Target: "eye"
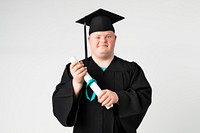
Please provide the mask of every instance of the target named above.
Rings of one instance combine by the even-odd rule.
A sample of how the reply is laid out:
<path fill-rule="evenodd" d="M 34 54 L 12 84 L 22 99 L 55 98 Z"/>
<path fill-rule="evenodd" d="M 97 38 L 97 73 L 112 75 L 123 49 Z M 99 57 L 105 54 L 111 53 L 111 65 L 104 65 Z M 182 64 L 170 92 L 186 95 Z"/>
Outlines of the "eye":
<path fill-rule="evenodd" d="M 106 38 L 108 39 L 112 38 L 112 35 L 107 35 Z"/>
<path fill-rule="evenodd" d="M 93 37 L 96 39 L 100 39 L 100 37 L 98 36 Z"/>
<path fill-rule="evenodd" d="M 107 38 L 111 38 L 113 36 L 109 35 L 108 34 Z"/>

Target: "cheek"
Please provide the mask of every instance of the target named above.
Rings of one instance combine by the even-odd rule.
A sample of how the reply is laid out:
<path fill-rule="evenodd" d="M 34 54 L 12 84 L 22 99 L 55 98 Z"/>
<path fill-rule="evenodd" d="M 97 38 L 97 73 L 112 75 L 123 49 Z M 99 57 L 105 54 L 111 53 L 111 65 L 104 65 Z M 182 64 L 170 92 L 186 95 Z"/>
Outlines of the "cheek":
<path fill-rule="evenodd" d="M 113 47 L 115 46 L 115 39 L 113 42 L 113 40 L 109 42 L 110 46 Z"/>
<path fill-rule="evenodd" d="M 98 41 L 94 40 L 92 41 L 90 41 L 91 48 L 92 47 L 94 47 L 98 45 Z"/>
<path fill-rule="evenodd" d="M 90 48 L 93 49 L 95 49 L 97 47 L 97 43 L 98 42 L 92 41 L 88 44 L 90 44 Z"/>

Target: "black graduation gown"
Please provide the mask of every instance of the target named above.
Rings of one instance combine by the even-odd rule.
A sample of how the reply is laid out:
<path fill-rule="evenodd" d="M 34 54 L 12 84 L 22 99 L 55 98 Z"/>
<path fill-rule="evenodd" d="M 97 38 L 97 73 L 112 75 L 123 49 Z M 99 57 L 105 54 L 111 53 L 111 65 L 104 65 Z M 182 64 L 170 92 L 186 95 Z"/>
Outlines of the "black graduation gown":
<path fill-rule="evenodd" d="M 101 89 L 109 89 L 116 92 L 119 98 L 119 103 L 114 105 L 114 107 L 110 109 L 105 109 L 107 108 L 101 106 L 101 104 L 97 102 L 97 97 L 92 101 L 87 100 L 85 93 L 85 83 L 84 85 L 78 99 L 75 99 L 74 96 L 72 84 L 72 76 L 69 71 L 69 63 L 66 67 L 64 72 L 60 83 L 56 86 L 56 90 L 53 94 L 53 110 L 54 114 L 61 124 L 65 126 L 74 126 L 74 133 L 136 133 L 136 130 L 140 124 L 148 108 L 151 103 L 151 88 L 140 66 L 134 62 L 129 62 L 121 59 L 115 56 L 108 68 L 104 71 L 95 63 L 91 57 L 87 58 L 87 64 L 85 59 L 83 61 L 85 65 L 86 63 L 89 74 L 96 80 L 98 84 Z M 88 92 L 91 97 L 92 91 L 89 87 Z"/>

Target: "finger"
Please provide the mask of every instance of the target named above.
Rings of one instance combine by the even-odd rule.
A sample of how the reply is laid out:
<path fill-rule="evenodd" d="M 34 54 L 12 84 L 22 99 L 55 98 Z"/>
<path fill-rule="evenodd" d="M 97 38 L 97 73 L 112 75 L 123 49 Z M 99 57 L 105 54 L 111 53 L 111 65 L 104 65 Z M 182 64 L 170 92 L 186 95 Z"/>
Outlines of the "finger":
<path fill-rule="evenodd" d="M 84 65 L 83 61 L 80 61 L 79 63 Z"/>
<path fill-rule="evenodd" d="M 84 70 L 79 73 L 74 73 L 73 78 L 74 78 L 74 82 L 75 81 L 78 83 L 83 83 L 84 79 L 85 74 L 86 76 L 87 70 L 86 68 L 81 68 L 86 70 Z"/>
<path fill-rule="evenodd" d="M 98 101 L 99 103 L 103 103 L 109 96 L 110 95 L 104 94 Z"/>
<path fill-rule="evenodd" d="M 83 65 L 79 63 L 75 62 L 76 63 L 71 64 L 70 69 L 71 71 L 75 72 L 82 67 L 83 67 Z"/>
<path fill-rule="evenodd" d="M 74 66 L 73 65 L 72 71 L 75 72 L 81 68 L 83 67 L 83 65 L 79 63 L 77 64 Z"/>
<path fill-rule="evenodd" d="M 81 66 L 85 66 L 84 65 L 83 61 L 78 61 L 80 62 L 76 61 L 78 62 L 74 61 L 76 62 L 71 63 L 70 66 L 72 68 L 78 64 L 81 64 Z"/>
<path fill-rule="evenodd" d="M 76 75 L 78 75 L 85 71 L 86 69 L 86 67 L 82 67 L 80 68 L 75 71 Z"/>
<path fill-rule="evenodd" d="M 105 105 L 106 107 L 110 107 L 113 103 L 114 105 L 113 100 L 111 100 L 106 104 Z"/>
<path fill-rule="evenodd" d="M 109 97 L 103 101 L 101 105 L 104 106 L 111 102 L 111 99 Z"/>
<path fill-rule="evenodd" d="M 87 72 L 87 68 L 86 67 L 82 67 L 84 68 L 79 69 L 77 73 L 75 74 L 79 77 L 84 77 Z"/>
<path fill-rule="evenodd" d="M 74 62 L 70 64 L 70 70 L 72 70 L 75 65 L 79 63 L 78 62 Z"/>
<path fill-rule="evenodd" d="M 99 99 L 101 99 L 103 95 L 107 94 L 106 93 L 106 90 L 102 90 L 99 95 L 98 98 Z"/>

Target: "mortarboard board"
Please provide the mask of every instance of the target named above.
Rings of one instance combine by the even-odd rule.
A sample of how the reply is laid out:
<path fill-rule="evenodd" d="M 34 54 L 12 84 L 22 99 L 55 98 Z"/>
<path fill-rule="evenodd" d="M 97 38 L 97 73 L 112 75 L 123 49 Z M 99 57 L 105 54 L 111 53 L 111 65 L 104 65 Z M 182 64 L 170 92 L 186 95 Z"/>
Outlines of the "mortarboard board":
<path fill-rule="evenodd" d="M 89 35 L 94 32 L 99 31 L 105 31 L 110 30 L 114 32 L 115 32 L 114 28 L 112 24 L 121 20 L 125 18 L 114 13 L 107 11 L 103 9 L 99 9 L 86 16 L 82 18 L 75 22 L 78 23 L 83 24 L 84 26 L 84 32 L 85 48 L 85 58 L 87 58 L 87 39 L 86 30 L 86 26 L 88 26 L 90 27 L 89 31 Z"/>

